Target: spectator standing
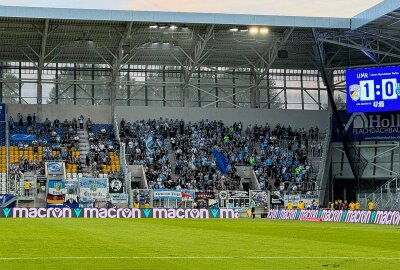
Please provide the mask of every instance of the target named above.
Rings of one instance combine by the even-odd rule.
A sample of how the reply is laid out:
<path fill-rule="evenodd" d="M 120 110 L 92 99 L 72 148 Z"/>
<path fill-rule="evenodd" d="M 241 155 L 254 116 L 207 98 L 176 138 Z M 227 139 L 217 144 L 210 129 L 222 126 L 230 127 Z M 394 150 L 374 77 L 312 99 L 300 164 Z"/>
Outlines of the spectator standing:
<path fill-rule="evenodd" d="M 288 210 L 292 210 L 293 209 L 293 205 L 292 201 L 289 201 L 287 207 Z"/>
<path fill-rule="evenodd" d="M 36 183 L 37 195 L 39 195 L 41 186 L 39 182 Z"/>
<path fill-rule="evenodd" d="M 357 210 L 357 211 L 361 209 L 361 206 L 359 201 L 357 200 L 355 204 L 355 210 Z"/>
<path fill-rule="evenodd" d="M 29 114 L 28 113 L 27 120 L 28 126 L 32 126 L 32 116 Z"/>
<path fill-rule="evenodd" d="M 10 131 L 13 131 L 14 129 L 15 124 L 13 119 L 11 115 L 9 118 L 9 127 Z"/>
<path fill-rule="evenodd" d="M 29 196 L 30 194 L 31 183 L 26 179 L 25 178 L 24 187 L 24 194 L 25 196 Z"/>
<path fill-rule="evenodd" d="M 79 118 L 79 128 L 82 129 L 83 129 L 84 122 L 84 118 L 82 114 Z"/>
<path fill-rule="evenodd" d="M 371 199 L 368 203 L 368 210 L 370 211 L 374 211 L 374 203 Z"/>
<path fill-rule="evenodd" d="M 23 126 L 23 117 L 21 113 L 18 113 L 18 118 L 19 126 Z"/>

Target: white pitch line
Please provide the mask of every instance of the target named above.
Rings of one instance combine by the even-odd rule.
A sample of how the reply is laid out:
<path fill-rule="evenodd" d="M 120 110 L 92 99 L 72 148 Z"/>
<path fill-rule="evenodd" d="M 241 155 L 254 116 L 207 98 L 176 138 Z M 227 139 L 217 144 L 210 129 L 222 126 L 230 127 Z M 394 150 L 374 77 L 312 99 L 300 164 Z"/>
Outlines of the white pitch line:
<path fill-rule="evenodd" d="M 341 256 L 332 256 L 334 257 L 326 256 L 267 256 L 245 256 L 241 257 L 223 256 L 206 256 L 202 257 L 190 256 L 185 257 L 163 256 L 104 256 L 71 256 L 67 257 L 0 257 L 0 261 L 25 260 L 69 260 L 73 259 L 75 260 L 98 259 L 157 259 L 162 260 L 166 259 L 171 260 L 194 259 L 211 259 L 215 260 L 228 259 L 254 259 L 275 260 L 288 259 L 292 260 L 303 259 L 340 259 L 373 260 L 400 260 L 400 257 L 363 257 Z"/>

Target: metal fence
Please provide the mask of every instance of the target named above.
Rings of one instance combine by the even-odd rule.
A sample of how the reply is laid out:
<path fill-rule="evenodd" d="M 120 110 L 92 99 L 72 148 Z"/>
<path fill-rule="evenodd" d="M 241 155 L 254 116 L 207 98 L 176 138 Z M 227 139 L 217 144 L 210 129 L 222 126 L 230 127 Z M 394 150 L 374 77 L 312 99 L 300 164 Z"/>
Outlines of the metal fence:
<path fill-rule="evenodd" d="M 397 176 L 388 181 L 378 189 L 371 193 L 361 193 L 357 195 L 357 197 L 361 205 L 364 209 L 368 209 L 368 201 L 374 201 L 375 209 L 380 210 L 389 210 L 396 211 L 394 210 L 400 211 L 400 189 L 399 176 Z"/>

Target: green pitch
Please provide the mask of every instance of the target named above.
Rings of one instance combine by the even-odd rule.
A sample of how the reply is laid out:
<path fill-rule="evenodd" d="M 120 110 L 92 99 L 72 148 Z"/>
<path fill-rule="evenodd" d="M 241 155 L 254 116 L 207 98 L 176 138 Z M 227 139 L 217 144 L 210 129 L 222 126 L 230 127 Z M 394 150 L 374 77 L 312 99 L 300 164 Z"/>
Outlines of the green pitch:
<path fill-rule="evenodd" d="M 279 221 L 242 219 L 238 220 L 175 220 L 79 219 L 0 219 L 0 269 L 69 269 L 205 269 L 252 269 L 400 269 L 400 227 L 368 225 L 327 223 L 311 223 L 295 221 Z"/>

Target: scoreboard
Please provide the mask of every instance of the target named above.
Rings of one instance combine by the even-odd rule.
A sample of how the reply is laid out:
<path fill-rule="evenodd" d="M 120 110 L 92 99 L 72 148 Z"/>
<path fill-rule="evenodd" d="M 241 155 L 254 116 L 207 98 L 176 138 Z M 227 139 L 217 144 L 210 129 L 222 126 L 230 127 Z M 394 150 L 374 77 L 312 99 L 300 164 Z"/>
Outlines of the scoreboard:
<path fill-rule="evenodd" d="M 377 112 L 400 111 L 400 66 L 394 66 L 392 67 L 366 68 L 367 69 L 348 69 L 346 72 L 347 109 L 348 113 L 363 112 Z"/>

